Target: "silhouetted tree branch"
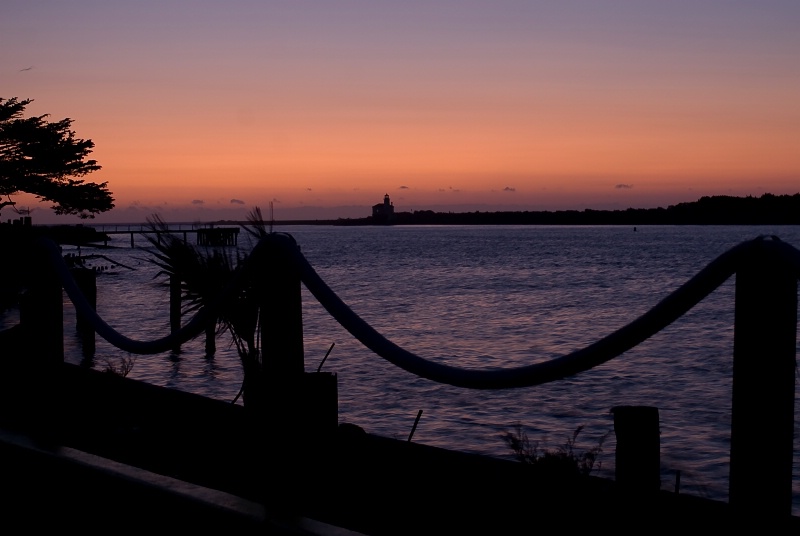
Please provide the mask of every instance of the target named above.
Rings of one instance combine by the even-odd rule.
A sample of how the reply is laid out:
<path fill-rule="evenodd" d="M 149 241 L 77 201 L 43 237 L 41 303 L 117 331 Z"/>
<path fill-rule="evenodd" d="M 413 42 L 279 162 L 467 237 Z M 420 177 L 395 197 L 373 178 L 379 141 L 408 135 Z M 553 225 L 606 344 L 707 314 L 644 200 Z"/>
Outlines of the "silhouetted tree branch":
<path fill-rule="evenodd" d="M 0 196 L 8 198 L 0 207 L 15 204 L 9 199 L 14 194 L 29 193 L 41 200 L 52 202 L 52 209 L 59 215 L 73 214 L 83 218 L 93 218 L 95 214 L 107 211 L 114 207 L 113 198 L 107 187 L 107 182 L 99 183 L 87 182 L 80 178 L 102 167 L 94 160 L 86 159 L 94 147 L 93 141 L 76 138 L 74 131 L 70 130 L 72 120 L 67 118 L 54 122 L 47 121 L 48 115 L 23 117 L 25 109 L 33 100 L 6 99 L 0 98 Z"/>

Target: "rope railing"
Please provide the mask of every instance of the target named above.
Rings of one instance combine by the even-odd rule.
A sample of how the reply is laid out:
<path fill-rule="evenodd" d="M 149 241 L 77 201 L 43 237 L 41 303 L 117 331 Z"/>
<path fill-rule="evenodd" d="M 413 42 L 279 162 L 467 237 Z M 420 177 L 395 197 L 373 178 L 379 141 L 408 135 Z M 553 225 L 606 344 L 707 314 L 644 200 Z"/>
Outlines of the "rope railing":
<path fill-rule="evenodd" d="M 503 389 L 535 386 L 577 374 L 609 361 L 646 340 L 682 316 L 733 275 L 747 257 L 756 253 L 758 248 L 774 248 L 785 262 L 789 263 L 800 278 L 800 251 L 774 237 L 761 237 L 739 244 L 718 257 L 688 281 L 634 321 L 584 348 L 548 361 L 514 368 L 484 369 L 467 369 L 434 362 L 404 349 L 382 335 L 356 313 L 326 284 L 292 240 L 281 240 L 282 235 L 275 234 L 281 246 L 299 272 L 301 281 L 332 317 L 367 348 L 390 363 L 420 377 L 444 384 L 473 389 Z M 210 313 L 206 308 L 202 308 L 178 331 L 151 341 L 140 341 L 124 336 L 106 323 L 90 305 L 77 285 L 55 244 L 45 240 L 44 246 L 66 292 L 78 312 L 86 317 L 101 338 L 122 350 L 136 354 L 154 354 L 166 351 L 197 336 L 205 330 Z"/>
<path fill-rule="evenodd" d="M 755 247 L 774 247 L 793 266 L 796 273 L 800 276 L 800 251 L 776 239 L 768 240 L 761 238 L 740 244 L 721 255 L 687 282 L 639 318 L 587 347 L 545 362 L 519 367 L 488 370 L 465 369 L 430 361 L 400 347 L 383 336 L 348 307 L 322 279 L 298 249 L 289 250 L 301 274 L 302 282 L 327 311 L 352 335 L 373 352 L 396 366 L 423 378 L 460 387 L 476 389 L 502 389 L 535 386 L 577 374 L 609 361 L 646 340 L 682 316 L 735 273 L 745 257 L 752 254 Z"/>
<path fill-rule="evenodd" d="M 224 301 L 249 282 L 268 283 L 259 289 L 272 317 L 262 324 L 266 334 L 265 356 L 277 362 L 270 364 L 269 372 L 280 380 L 303 372 L 302 329 L 296 330 L 295 322 L 302 324 L 299 290 L 301 281 L 327 312 L 370 351 L 405 371 L 433 381 L 471 389 L 503 389 L 535 386 L 581 373 L 621 355 L 674 322 L 736 273 L 729 503 L 761 515 L 783 515 L 791 510 L 795 377 L 797 365 L 797 281 L 800 277 L 800 251 L 774 237 L 758 237 L 729 249 L 637 319 L 584 348 L 548 361 L 514 368 L 484 369 L 465 369 L 431 361 L 402 348 L 379 333 L 348 306 L 318 275 L 290 235 L 271 233 L 261 239 L 226 289 L 182 326 L 166 337 L 142 342 L 122 335 L 104 321 L 85 298 L 54 242 L 44 241 L 45 263 L 53 267 L 58 281 L 45 274 L 48 300 L 55 300 L 54 311 L 37 317 L 42 324 L 31 323 L 31 329 L 0 332 L 0 340 L 52 330 L 43 340 L 55 340 L 61 332 L 61 291 L 63 287 L 78 312 L 102 338 L 122 350 L 138 354 L 152 354 L 168 351 L 204 332 Z M 769 456 L 763 456 L 763 441 L 767 436 L 774 445 Z M 63 360 L 63 346 L 59 358 L 57 349 L 41 352 Z M 281 290 L 293 286 L 298 293 Z M 293 317 L 281 324 L 281 316 Z"/>
<path fill-rule="evenodd" d="M 209 312 L 205 309 L 200 310 L 181 329 L 161 338 L 149 341 L 139 341 L 123 335 L 106 323 L 90 304 L 77 284 L 65 262 L 57 245 L 50 240 L 45 239 L 41 241 L 44 251 L 51 263 L 65 291 L 79 314 L 86 318 L 98 335 L 114 346 L 124 351 L 136 354 L 156 354 L 171 350 L 177 345 L 187 342 L 204 331 L 207 324 Z"/>

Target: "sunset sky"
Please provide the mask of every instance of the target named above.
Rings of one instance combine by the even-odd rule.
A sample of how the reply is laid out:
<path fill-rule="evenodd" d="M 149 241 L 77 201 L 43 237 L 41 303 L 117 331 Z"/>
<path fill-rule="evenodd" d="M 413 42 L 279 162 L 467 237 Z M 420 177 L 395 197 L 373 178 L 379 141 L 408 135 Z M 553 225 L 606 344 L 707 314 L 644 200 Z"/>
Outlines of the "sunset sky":
<path fill-rule="evenodd" d="M 651 0 L 336 1 L 4 0 L 0 25 L 0 98 L 32 98 L 28 113 L 72 118 L 77 137 L 95 141 L 93 156 L 104 168 L 86 178 L 94 182 L 107 181 L 118 206 L 95 221 L 139 222 L 157 212 L 172 222 L 244 217 L 251 207 L 273 204 L 275 219 L 361 217 L 388 192 L 397 210 L 527 210 L 645 208 L 670 205 L 708 195 L 792 194 L 800 192 L 800 0 Z M 19 205 L 32 207 L 35 222 L 76 220 L 52 217 L 50 210 L 20 195 Z M 2 220 L 16 215 L 4 208 Z"/>

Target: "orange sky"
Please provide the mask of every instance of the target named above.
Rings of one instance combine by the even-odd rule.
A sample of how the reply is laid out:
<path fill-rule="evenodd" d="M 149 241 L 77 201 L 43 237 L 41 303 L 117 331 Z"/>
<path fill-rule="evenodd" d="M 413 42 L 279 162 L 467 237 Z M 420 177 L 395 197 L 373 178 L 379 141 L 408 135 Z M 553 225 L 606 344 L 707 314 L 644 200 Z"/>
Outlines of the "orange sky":
<path fill-rule="evenodd" d="M 794 1 L 732 2 L 699 0 L 692 2 L 611 1 L 533 2 L 409 2 L 393 6 L 372 2 L 169 2 L 34 2 L 11 0 L 0 25 L 1 70 L 0 96 L 35 99 L 28 112 L 73 118 L 77 137 L 93 139 L 101 170 L 87 178 L 108 183 L 118 207 L 96 221 L 140 221 L 154 211 L 181 220 L 243 217 L 251 206 L 275 204 L 275 218 L 367 216 L 369 207 L 389 192 L 397 210 L 472 210 L 654 207 L 695 200 L 703 195 L 754 195 L 800 192 L 800 61 L 800 4 Z M 47 221 L 50 211 L 20 195 L 19 204 L 34 207 L 36 221 Z"/>

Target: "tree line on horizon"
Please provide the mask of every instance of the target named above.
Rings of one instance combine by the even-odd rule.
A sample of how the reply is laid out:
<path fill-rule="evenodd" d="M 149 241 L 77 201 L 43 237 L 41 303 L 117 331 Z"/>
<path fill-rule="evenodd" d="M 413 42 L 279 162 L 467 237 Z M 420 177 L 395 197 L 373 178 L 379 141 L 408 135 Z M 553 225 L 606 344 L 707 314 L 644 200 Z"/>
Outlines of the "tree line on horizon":
<path fill-rule="evenodd" d="M 800 224 L 800 193 L 789 195 L 775 195 L 766 193 L 759 197 L 705 196 L 696 201 L 680 203 L 666 208 L 603 210 L 587 209 L 583 210 L 468 212 L 457 213 L 426 210 L 395 213 L 393 220 L 377 220 L 373 217 L 340 219 L 331 222 L 337 225 L 373 225 L 380 224 L 403 225 L 586 225 L 794 225 Z"/>

